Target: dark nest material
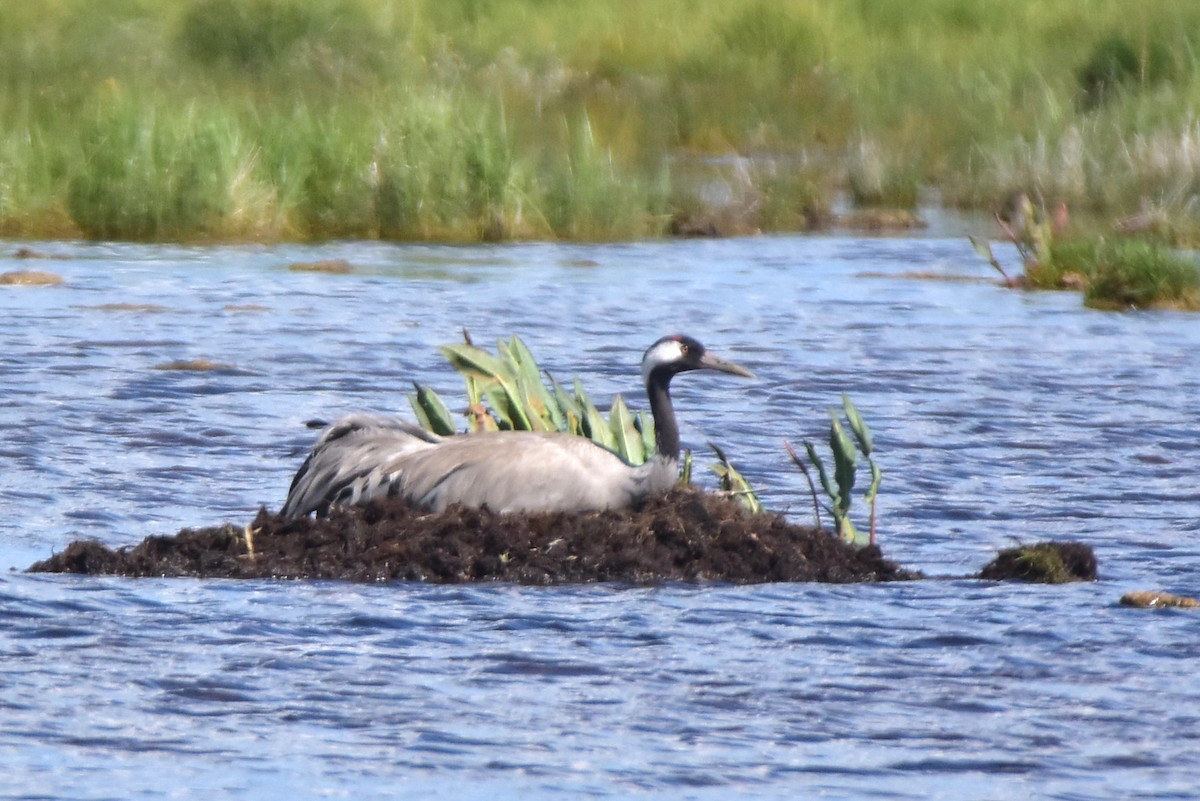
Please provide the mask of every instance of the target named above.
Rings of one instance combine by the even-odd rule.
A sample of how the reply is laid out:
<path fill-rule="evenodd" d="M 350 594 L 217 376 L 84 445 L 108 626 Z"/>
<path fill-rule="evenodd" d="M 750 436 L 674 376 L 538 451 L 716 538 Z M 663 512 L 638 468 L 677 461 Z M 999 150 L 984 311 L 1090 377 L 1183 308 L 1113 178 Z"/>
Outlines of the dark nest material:
<path fill-rule="evenodd" d="M 779 582 L 872 582 L 920 578 L 884 558 L 876 546 L 857 549 L 818 529 L 789 524 L 781 516 L 749 514 L 732 498 L 680 488 L 632 510 L 576 514 L 554 513 L 504 515 L 456 506 L 436 515 L 416 510 L 397 499 L 373 502 L 364 508 L 336 510 L 329 518 L 286 520 L 263 509 L 247 529 L 231 525 L 180 532 L 177 536 L 148 536 L 140 545 L 113 550 L 95 541 L 76 541 L 60 553 L 31 567 L 30 571 L 155 576 L 340 579 L 358 581 L 416 580 L 443 583 L 499 581 L 536 585 L 591 582 L 712 581 L 738 583 Z"/>

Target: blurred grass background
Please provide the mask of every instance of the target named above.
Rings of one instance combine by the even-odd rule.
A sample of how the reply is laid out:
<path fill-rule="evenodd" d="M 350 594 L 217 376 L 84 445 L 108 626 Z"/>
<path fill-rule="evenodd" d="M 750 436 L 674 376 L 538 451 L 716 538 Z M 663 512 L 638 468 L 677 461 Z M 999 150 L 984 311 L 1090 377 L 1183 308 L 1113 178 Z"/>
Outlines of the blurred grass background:
<path fill-rule="evenodd" d="M 842 197 L 855 207 L 913 208 L 922 202 L 990 209 L 1016 189 L 1108 219 L 1136 215 L 1155 236 L 1184 245 L 1200 240 L 1200 55 L 1200 4 L 1190 0 L 1088 0 L 981 2 L 974 0 L 766 0 L 731 5 L 717 0 L 595 1 L 537 0 L 48 0 L 7 5 L 0 28 L 0 235 L 154 240 L 380 238 L 463 241 L 527 238 L 622 239 L 663 234 L 681 221 L 722 213 L 746 229 L 797 230 L 817 224 Z"/>

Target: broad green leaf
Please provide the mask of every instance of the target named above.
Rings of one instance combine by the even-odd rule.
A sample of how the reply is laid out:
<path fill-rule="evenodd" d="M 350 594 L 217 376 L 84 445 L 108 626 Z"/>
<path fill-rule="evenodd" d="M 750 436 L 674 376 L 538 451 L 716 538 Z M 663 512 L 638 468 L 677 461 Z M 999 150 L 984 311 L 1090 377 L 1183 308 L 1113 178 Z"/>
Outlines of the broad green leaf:
<path fill-rule="evenodd" d="M 874 460 L 869 458 L 868 460 L 870 468 L 872 479 L 865 497 L 866 501 L 870 502 L 876 497 L 882 478 L 882 472 Z"/>
<path fill-rule="evenodd" d="M 870 458 L 873 448 L 870 430 L 847 394 L 843 393 L 842 397 L 844 410 L 849 424 L 863 454 Z"/>
<path fill-rule="evenodd" d="M 457 432 L 453 416 L 437 394 L 430 388 L 414 383 L 415 393 L 409 395 L 410 403 L 422 427 L 436 434 L 449 437 Z"/>
<path fill-rule="evenodd" d="M 830 434 L 830 447 L 834 457 L 835 467 L 835 477 L 838 487 L 842 511 L 848 511 L 851 501 L 851 492 L 854 486 L 857 460 L 857 452 L 853 442 L 842 426 L 836 415 L 832 420 Z"/>
<path fill-rule="evenodd" d="M 561 419 L 561 415 L 557 414 L 557 405 L 551 398 L 548 405 L 539 392 L 545 393 L 545 387 L 537 379 L 531 387 L 526 374 L 522 373 L 517 375 L 517 386 L 521 404 L 524 409 L 531 430 L 538 431 L 559 431 L 559 426 L 555 418 Z"/>
<path fill-rule="evenodd" d="M 635 423 L 641 435 L 643 448 L 644 461 L 649 459 L 656 452 L 657 446 L 655 430 L 652 416 L 642 411 L 637 413 Z"/>
<path fill-rule="evenodd" d="M 573 381 L 573 385 L 574 399 L 580 411 L 586 413 L 586 409 L 590 405 L 590 401 L 585 391 L 579 378 L 575 377 Z"/>
<path fill-rule="evenodd" d="M 484 395 L 492 414 L 498 422 L 500 430 L 521 430 L 514 420 L 514 413 L 509 397 L 500 384 L 494 383 L 485 390 Z"/>
<path fill-rule="evenodd" d="M 463 374 L 485 382 L 507 378 L 512 381 L 511 369 L 502 360 L 479 348 L 464 344 L 441 345 L 440 351 L 457 371 Z"/>
<path fill-rule="evenodd" d="M 563 414 L 555 397 L 546 387 L 542 379 L 542 373 L 532 354 L 524 343 L 518 336 L 514 335 L 508 345 L 508 351 L 516 367 L 516 376 L 523 400 L 530 413 L 535 414 L 548 423 L 547 430 L 563 430 Z"/>
<path fill-rule="evenodd" d="M 522 403 L 512 366 L 481 349 L 465 344 L 444 345 L 439 349 L 455 368 L 467 378 L 469 394 L 476 393 L 486 398 L 502 429 L 529 430 L 530 424 Z M 479 401 L 473 398 L 472 405 Z M 472 381 L 477 382 L 475 386 L 471 386 Z"/>
<path fill-rule="evenodd" d="M 589 403 L 587 407 L 586 418 L 588 436 L 594 441 L 612 450 L 617 451 L 617 442 L 605 420 L 602 414 L 594 405 Z"/>
<path fill-rule="evenodd" d="M 645 459 L 641 436 L 635 426 L 634 421 L 621 395 L 617 394 L 614 398 L 609 419 L 609 427 L 615 441 L 615 450 L 628 462 L 635 465 L 643 463 Z"/>
<path fill-rule="evenodd" d="M 574 385 L 575 398 L 580 408 L 580 416 L 583 434 L 598 443 L 615 451 L 615 442 L 602 415 L 588 397 L 579 379 L 575 378 Z"/>
<path fill-rule="evenodd" d="M 578 436 L 581 432 L 580 423 L 580 409 L 576 399 L 569 395 L 552 375 L 549 375 L 554 400 L 558 408 L 562 422 L 559 429 Z"/>
<path fill-rule="evenodd" d="M 743 505 L 752 513 L 761 513 L 762 509 L 761 503 L 748 482 L 732 464 L 721 449 L 713 443 L 709 443 L 709 447 L 715 452 L 720 461 L 716 464 L 710 465 L 710 469 L 720 477 L 720 488 L 724 491 L 734 494 Z"/>

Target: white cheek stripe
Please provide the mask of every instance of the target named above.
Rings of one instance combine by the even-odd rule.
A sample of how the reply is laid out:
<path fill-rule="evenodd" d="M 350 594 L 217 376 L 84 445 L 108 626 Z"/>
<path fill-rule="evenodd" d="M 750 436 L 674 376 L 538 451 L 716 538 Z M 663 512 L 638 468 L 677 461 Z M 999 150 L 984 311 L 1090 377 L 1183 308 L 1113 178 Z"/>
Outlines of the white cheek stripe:
<path fill-rule="evenodd" d="M 683 358 L 683 344 L 675 340 L 669 340 L 656 344 L 645 356 L 642 367 L 643 384 L 647 381 L 650 373 L 655 367 L 664 364 L 678 361 Z"/>

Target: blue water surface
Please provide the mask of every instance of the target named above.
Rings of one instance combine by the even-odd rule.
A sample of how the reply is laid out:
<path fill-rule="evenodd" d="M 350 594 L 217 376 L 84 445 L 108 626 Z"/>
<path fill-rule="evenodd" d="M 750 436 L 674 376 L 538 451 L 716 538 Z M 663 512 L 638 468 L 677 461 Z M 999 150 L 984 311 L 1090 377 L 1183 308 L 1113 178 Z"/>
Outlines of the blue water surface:
<path fill-rule="evenodd" d="M 0 270 L 38 268 L 63 276 L 58 287 L 0 286 L 0 566 L 0 680 L 0 797 L 30 799 L 275 798 L 542 798 L 1189 799 L 1200 786 L 1200 620 L 1194 612 L 1129 610 L 1116 602 L 1130 588 L 1200 593 L 1199 316 L 1168 312 L 1107 313 L 1084 309 L 1076 293 L 1025 293 L 998 288 L 965 239 L 767 238 L 612 245 L 419 246 L 366 243 L 264 247 L 188 247 L 34 242 L 46 260 L 0 259 Z M 276 509 L 314 434 L 303 423 L 362 409 L 407 413 L 412 380 L 459 399 L 462 385 L 435 349 L 467 330 L 482 345 L 517 332 L 561 380 L 578 374 L 598 400 L 619 392 L 641 408 L 637 360 L 658 335 L 682 330 L 757 372 L 758 382 L 688 374 L 672 387 L 687 448 L 720 443 L 772 508 L 809 521 L 808 487 L 783 453 L 782 440 L 823 442 L 830 410 L 847 391 L 873 427 L 885 477 L 880 496 L 881 541 L 888 555 L 935 578 L 897 585 L 619 586 L 531 587 L 101 578 L 25 574 L 21 569 L 84 536 L 116 546 L 183 528 L 249 520 L 261 504 Z M 968 580 L 1001 546 L 1040 539 L 1082 539 L 1097 548 L 1101 581 L 1049 588 Z M 352 275 L 289 271 L 293 261 L 347 259 Z M 156 369 L 180 359 L 207 359 L 225 366 L 204 372 Z"/>

